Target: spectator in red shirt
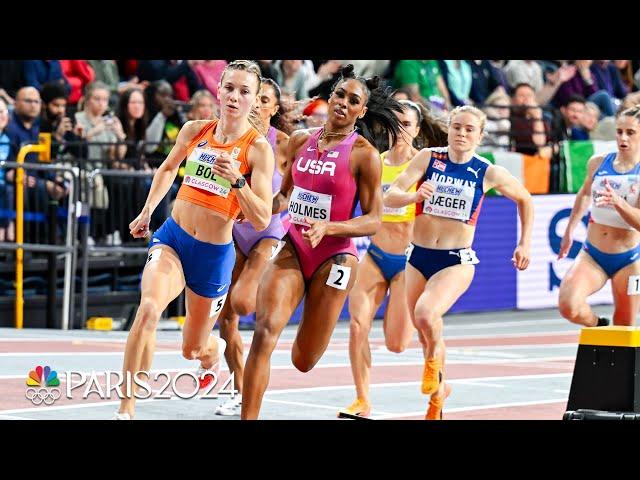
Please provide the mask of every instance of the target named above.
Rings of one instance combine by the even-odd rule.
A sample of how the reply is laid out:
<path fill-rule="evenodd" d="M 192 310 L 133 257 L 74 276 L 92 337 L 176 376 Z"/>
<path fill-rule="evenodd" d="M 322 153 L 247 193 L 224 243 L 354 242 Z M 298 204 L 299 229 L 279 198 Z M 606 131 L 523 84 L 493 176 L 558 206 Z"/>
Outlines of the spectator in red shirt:
<path fill-rule="evenodd" d="M 60 60 L 62 71 L 71 88 L 68 100 L 68 105 L 72 106 L 76 106 L 81 97 L 86 86 L 95 79 L 95 73 L 93 69 L 86 60 Z"/>

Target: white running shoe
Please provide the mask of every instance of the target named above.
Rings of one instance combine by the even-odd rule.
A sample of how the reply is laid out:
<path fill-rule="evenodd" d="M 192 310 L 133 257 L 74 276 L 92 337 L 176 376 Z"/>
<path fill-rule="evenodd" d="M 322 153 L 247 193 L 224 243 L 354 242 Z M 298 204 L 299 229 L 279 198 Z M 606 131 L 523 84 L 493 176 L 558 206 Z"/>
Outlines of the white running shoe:
<path fill-rule="evenodd" d="M 129 413 L 125 412 L 121 413 L 117 411 L 116 411 L 111 419 L 112 420 L 131 420 L 131 417 Z"/>
<path fill-rule="evenodd" d="M 233 398 L 231 398 L 224 403 L 216 407 L 215 414 L 223 416 L 239 416 L 242 402 L 242 395 L 237 395 Z"/>

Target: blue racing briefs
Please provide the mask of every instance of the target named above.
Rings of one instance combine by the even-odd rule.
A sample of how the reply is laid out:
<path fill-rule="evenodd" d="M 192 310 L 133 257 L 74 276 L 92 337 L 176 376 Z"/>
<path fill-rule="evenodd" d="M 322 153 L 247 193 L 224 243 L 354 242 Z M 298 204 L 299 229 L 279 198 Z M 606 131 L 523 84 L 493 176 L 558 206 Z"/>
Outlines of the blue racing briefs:
<path fill-rule="evenodd" d="M 470 248 L 454 249 L 431 249 L 412 244 L 412 249 L 409 258 L 408 263 L 421 272 L 427 280 L 440 271 L 448 267 L 456 265 L 465 264 L 475 265 L 479 262 L 474 251 Z"/>
<path fill-rule="evenodd" d="M 386 281 L 389 282 L 399 273 L 405 270 L 406 264 L 406 255 L 389 254 L 373 243 L 370 243 L 367 251 L 372 259 L 378 267 Z"/>
<path fill-rule="evenodd" d="M 582 247 L 605 272 L 611 278 L 616 272 L 640 259 L 640 244 L 628 251 L 620 253 L 612 254 L 602 252 L 592 245 L 589 241 L 585 241 Z"/>
<path fill-rule="evenodd" d="M 201 241 L 191 236 L 176 223 L 171 215 L 154 234 L 149 243 L 149 248 L 162 244 L 169 246 L 175 250 L 182 264 L 186 285 L 198 295 L 209 298 L 219 297 L 227 293 L 231 282 L 233 268 L 235 263 L 236 256 L 233 242 L 226 244 L 214 244 Z"/>

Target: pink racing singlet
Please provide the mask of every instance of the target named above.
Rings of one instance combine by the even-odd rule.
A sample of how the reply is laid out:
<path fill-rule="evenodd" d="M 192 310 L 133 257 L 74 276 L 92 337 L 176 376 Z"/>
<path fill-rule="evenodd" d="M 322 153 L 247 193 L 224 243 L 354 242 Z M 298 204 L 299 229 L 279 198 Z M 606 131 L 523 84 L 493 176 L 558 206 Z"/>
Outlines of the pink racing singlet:
<path fill-rule="evenodd" d="M 320 154 L 318 150 L 318 139 L 323 129 L 319 129 L 305 142 L 292 166 L 292 175 L 294 187 L 290 199 L 288 208 L 291 224 L 288 231 L 289 237 L 296 251 L 305 281 L 309 280 L 320 266 L 329 259 L 339 254 L 347 253 L 357 257 L 357 252 L 353 238 L 325 236 L 316 248 L 312 248 L 309 242 L 301 234 L 308 227 L 304 217 L 327 221 L 345 221 L 351 219 L 357 200 L 357 184 L 351 173 L 349 157 L 354 143 L 358 137 L 358 133 L 354 132 L 338 144 Z"/>

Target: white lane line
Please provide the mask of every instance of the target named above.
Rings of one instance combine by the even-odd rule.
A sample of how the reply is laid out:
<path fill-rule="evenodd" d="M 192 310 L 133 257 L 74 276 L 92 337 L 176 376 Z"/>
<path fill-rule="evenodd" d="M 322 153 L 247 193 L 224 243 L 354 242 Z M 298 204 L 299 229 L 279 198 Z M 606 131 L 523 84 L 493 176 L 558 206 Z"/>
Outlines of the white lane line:
<path fill-rule="evenodd" d="M 0 415 L 0 419 L 3 420 L 32 420 L 31 418 L 15 416 L 11 415 Z"/>
<path fill-rule="evenodd" d="M 484 382 L 506 381 L 513 380 L 532 380 L 550 378 L 572 377 L 572 373 L 556 373 L 554 374 L 544 374 L 522 375 L 479 377 L 447 380 L 448 383 L 457 384 L 463 384 L 469 382 L 479 383 Z M 351 384 L 340 385 L 313 387 L 308 387 L 266 390 L 265 396 L 278 395 L 293 393 L 328 391 L 348 389 L 352 389 L 355 387 Z M 399 387 L 416 386 L 422 383 L 418 381 L 411 381 L 407 382 L 396 382 L 374 383 L 370 384 L 370 388 L 388 388 Z"/>
<path fill-rule="evenodd" d="M 116 405 L 120 405 L 120 399 L 115 401 L 106 401 L 85 403 L 81 404 L 65 405 L 42 407 L 36 407 L 4 410 L 0 411 L 0 414 L 27 413 L 34 413 L 63 410 L 70 410 L 84 408 L 91 408 L 103 406 Z M 141 400 L 137 400 L 136 404 L 152 402 L 161 400 L 151 399 Z"/>
<path fill-rule="evenodd" d="M 476 411 L 492 409 L 525 406 L 541 405 L 557 403 L 564 403 L 568 400 L 565 398 L 558 398 L 554 399 L 519 402 L 501 403 L 454 408 L 443 408 L 443 415 L 454 413 L 472 411 Z M 383 419 L 391 419 L 418 416 L 424 416 L 425 410 L 414 412 L 410 412 L 378 416 L 372 419 L 380 420 Z"/>
<path fill-rule="evenodd" d="M 40 358 L 38 357 L 68 356 L 74 357 L 81 356 L 123 356 L 125 352 L 121 351 L 115 352 L 18 352 L 0 353 L 0 357 L 33 357 Z M 182 350 L 162 350 L 160 351 L 156 351 L 154 355 L 174 355 L 178 354 L 182 355 Z"/>
<path fill-rule="evenodd" d="M 80 404 L 40 407 L 1 410 L 0 415 L 6 414 L 38 412 L 60 410 L 69 410 L 79 408 L 91 408 L 106 405 L 115 405 L 121 402 L 117 400 L 115 401 L 105 401 Z M 458 379 L 448 380 L 449 383 L 458 384 L 471 381 L 476 382 L 483 382 L 553 378 L 568 377 L 572 375 L 571 373 L 561 373 L 557 374 L 546 374 L 524 375 L 481 377 L 469 379 Z M 307 387 L 284 389 L 267 390 L 264 397 L 294 393 L 301 393 L 353 389 L 352 383 L 347 385 L 315 387 Z M 403 382 L 375 383 L 370 385 L 370 388 L 386 388 L 395 387 L 418 386 L 421 382 Z M 392 415 L 406 416 L 423 415 L 425 412 L 411 413 L 395 414 Z M 163 400 L 151 398 L 152 399 L 137 400 L 136 404 Z M 449 412 L 462 411 L 466 410 L 453 409 Z M 480 407 L 464 407 L 472 410 Z M 491 406 L 481 408 L 500 408 Z M 512 406 L 512 404 L 504 404 L 504 406 Z M 566 401 L 566 399 L 553 401 Z"/>
<path fill-rule="evenodd" d="M 465 329 L 475 329 L 494 328 L 518 326 L 526 326 L 546 324 L 554 324 L 565 325 L 569 322 L 560 318 L 549 318 L 530 320 L 511 320 L 484 322 L 479 319 L 475 320 L 476 323 L 460 325 L 461 324 L 449 323 L 447 325 L 447 319 L 450 322 L 455 322 L 455 320 L 448 319 L 445 316 L 445 330 L 450 329 L 462 330 Z M 335 332 L 349 332 L 349 327 L 336 327 Z M 372 328 L 382 330 L 380 326 L 375 326 Z"/>
<path fill-rule="evenodd" d="M 511 364 L 515 365 L 533 363 L 558 362 L 571 361 L 575 360 L 575 356 L 554 356 L 550 357 L 536 357 L 516 359 L 481 359 L 447 360 L 447 365 L 498 365 Z M 424 360 L 420 359 L 415 361 L 379 362 L 374 362 L 372 367 L 391 367 L 424 366 Z M 316 365 L 313 369 L 342 368 L 351 368 L 350 362 L 344 363 L 329 363 Z M 196 368 L 191 369 L 184 368 L 174 369 L 155 369 L 150 371 L 151 373 L 168 372 L 166 373 L 179 372 L 195 372 Z M 16 374 L 0 375 L 0 380 L 23 379 L 27 379 L 27 373 L 23 374 Z M 277 366 L 272 366 L 270 370 L 297 370 L 293 365 L 279 365 Z M 562 365 L 537 365 L 541 368 L 558 368 Z M 228 371 L 228 367 L 221 367 L 221 371 Z M 84 371 L 83 373 L 90 375 L 93 371 Z M 65 378 L 61 370 L 59 378 Z M 105 374 L 97 372 L 98 376 Z"/>
<path fill-rule="evenodd" d="M 496 384 L 479 382 L 471 381 L 460 380 L 456 380 L 456 383 L 459 384 L 475 386 L 483 387 L 502 388 L 506 388 L 506 386 L 501 384 Z"/>
<path fill-rule="evenodd" d="M 525 349 L 530 350 L 556 348 L 578 347 L 578 342 L 572 342 L 570 343 L 559 343 L 537 344 L 527 344 L 505 345 L 488 345 L 466 346 L 458 346 L 447 348 L 447 353 L 454 349 L 459 350 L 491 350 L 495 349 L 502 350 L 512 350 Z M 413 349 L 422 351 L 421 347 Z"/>

